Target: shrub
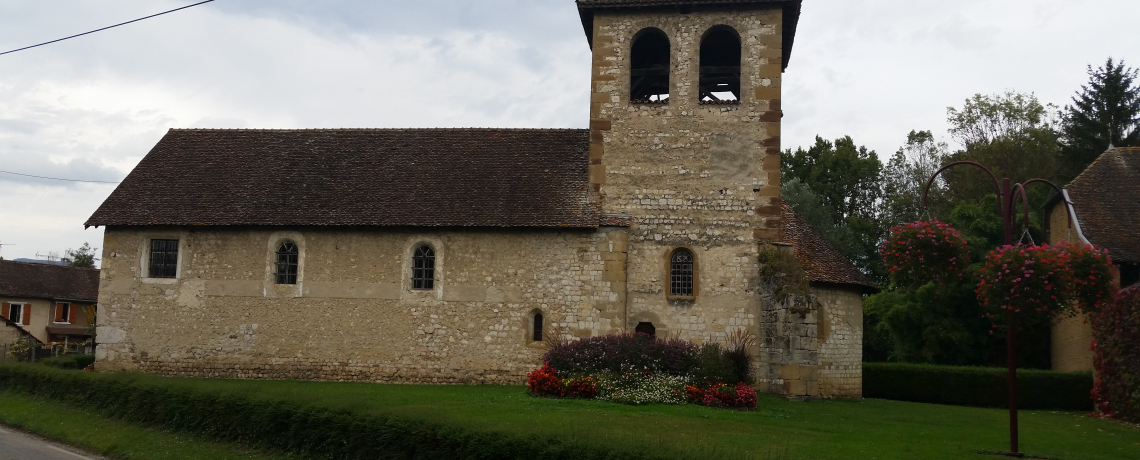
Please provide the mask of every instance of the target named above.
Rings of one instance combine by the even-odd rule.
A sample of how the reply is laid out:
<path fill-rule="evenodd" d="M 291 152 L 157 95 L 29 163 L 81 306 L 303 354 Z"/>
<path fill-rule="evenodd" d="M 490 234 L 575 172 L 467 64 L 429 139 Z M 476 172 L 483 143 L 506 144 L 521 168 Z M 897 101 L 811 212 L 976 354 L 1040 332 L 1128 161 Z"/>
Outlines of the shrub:
<path fill-rule="evenodd" d="M 565 396 L 587 399 L 593 399 L 598 395 L 599 391 L 597 384 L 597 378 L 592 376 L 587 376 L 583 377 L 579 377 L 563 381 L 565 389 Z"/>
<path fill-rule="evenodd" d="M 698 382 L 705 383 L 731 381 L 741 381 L 736 376 L 736 367 L 733 361 L 719 344 L 712 343 L 701 346 L 698 356 L 698 364 L 692 373 L 693 379 Z"/>
<path fill-rule="evenodd" d="M 65 355 L 43 359 L 38 363 L 45 365 L 62 369 L 83 369 L 94 363 L 95 359 L 94 355 L 88 355 L 80 354 L 78 355 Z"/>
<path fill-rule="evenodd" d="M 683 404 L 688 402 L 683 389 L 690 383 L 687 377 L 651 373 L 643 371 L 628 370 L 624 372 L 604 373 L 599 375 L 597 379 L 598 385 L 597 399 L 627 404 Z"/>
<path fill-rule="evenodd" d="M 696 367 L 699 351 L 696 345 L 680 339 L 659 340 L 645 334 L 632 334 L 610 335 L 582 338 L 562 345 L 551 347 L 544 356 L 544 361 L 548 362 L 552 368 L 569 375 L 592 375 L 605 372 L 624 372 L 632 368 L 647 372 L 674 375 L 686 375 Z"/>
<path fill-rule="evenodd" d="M 1093 396 L 1099 410 L 1107 415 L 1132 422 L 1140 422 L 1140 284 L 1120 291 L 1114 303 L 1104 303 L 1099 310 L 1090 313 L 1089 318 L 1093 332 L 1094 363 L 1097 373 Z"/>
<path fill-rule="evenodd" d="M 557 375 L 557 371 L 551 367 L 550 363 L 546 362 L 542 367 L 528 373 L 527 380 L 527 392 L 533 395 L 540 396 L 560 397 L 565 395 L 566 389 Z"/>
<path fill-rule="evenodd" d="M 704 388 L 692 385 L 684 387 L 684 391 L 689 402 L 710 407 L 721 407 L 755 409 L 757 403 L 757 394 L 750 386 L 742 382 L 738 382 L 735 386 L 730 386 L 721 382 L 715 382 Z"/>
<path fill-rule="evenodd" d="M 70 372 L 37 365 L 0 363 L 0 388 L 43 396 L 97 411 L 102 415 L 160 429 L 191 432 L 210 438 L 299 454 L 301 458 L 360 459 L 422 459 L 451 458 L 496 460 L 503 459 L 609 460 L 670 458 L 664 454 L 620 447 L 552 434 L 519 434 L 497 430 L 481 429 L 457 422 L 442 422 L 427 416 L 416 416 L 397 411 L 363 411 L 333 408 L 217 389 L 208 389 L 195 385 L 192 379 L 165 379 L 153 376 L 125 373 Z"/>
<path fill-rule="evenodd" d="M 863 363 L 863 397 L 954 405 L 990 407 L 1008 407 L 1007 368 L 966 367 L 892 363 Z M 1090 393 L 1093 387 L 1092 373 L 1082 372 L 1067 373 L 1038 370 L 1018 370 L 1018 405 L 1019 409 L 1089 410 L 1093 407 Z"/>
<path fill-rule="evenodd" d="M 891 278 L 899 284 L 921 284 L 933 280 L 937 280 L 962 273 L 969 264 L 969 250 L 967 241 L 958 230 L 945 223 L 935 220 L 914 222 L 890 228 L 890 236 L 882 243 L 881 250 L 883 261 Z"/>

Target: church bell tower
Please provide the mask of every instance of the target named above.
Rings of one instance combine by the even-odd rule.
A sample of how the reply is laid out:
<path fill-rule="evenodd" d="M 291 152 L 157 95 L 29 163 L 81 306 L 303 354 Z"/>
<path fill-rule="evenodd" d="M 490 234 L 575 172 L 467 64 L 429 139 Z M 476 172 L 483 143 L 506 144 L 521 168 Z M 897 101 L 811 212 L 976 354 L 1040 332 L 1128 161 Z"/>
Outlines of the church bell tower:
<path fill-rule="evenodd" d="M 625 331 L 650 330 L 699 342 L 718 341 L 737 327 L 757 332 L 759 304 L 757 256 L 762 243 L 781 241 L 780 164 L 781 75 L 788 62 L 801 1 L 727 0 L 578 0 L 578 7 L 592 51 L 589 166 L 590 191 L 606 214 L 629 215 Z"/>

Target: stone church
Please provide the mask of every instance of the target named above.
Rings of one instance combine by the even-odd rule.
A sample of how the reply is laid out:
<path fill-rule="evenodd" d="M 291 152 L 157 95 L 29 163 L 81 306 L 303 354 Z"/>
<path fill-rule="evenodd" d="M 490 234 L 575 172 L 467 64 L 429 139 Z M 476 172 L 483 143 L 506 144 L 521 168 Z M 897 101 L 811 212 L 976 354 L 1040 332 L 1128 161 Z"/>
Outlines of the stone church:
<path fill-rule="evenodd" d="M 753 365 L 759 390 L 793 396 L 860 396 L 861 388 L 862 295 L 874 285 L 779 200 L 781 76 L 790 59 L 800 0 L 577 0 L 592 59 L 589 129 L 330 129 L 284 130 L 170 129 L 85 224 L 105 227 L 97 332 L 97 368 L 186 376 L 419 383 L 522 383 L 527 372 L 539 366 L 548 336 L 580 337 L 635 331 L 705 343 L 742 328 L 758 336 Z M 791 309 L 762 290 L 758 257 L 765 248 L 793 253 L 806 270 L 815 297 L 807 309 Z"/>

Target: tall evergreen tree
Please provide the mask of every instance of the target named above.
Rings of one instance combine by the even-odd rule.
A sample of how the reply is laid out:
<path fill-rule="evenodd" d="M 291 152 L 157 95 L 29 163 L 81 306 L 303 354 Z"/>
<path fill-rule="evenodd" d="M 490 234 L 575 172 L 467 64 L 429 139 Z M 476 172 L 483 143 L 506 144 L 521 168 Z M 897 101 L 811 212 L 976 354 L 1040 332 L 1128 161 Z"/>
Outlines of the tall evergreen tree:
<path fill-rule="evenodd" d="M 1136 85 L 1137 69 L 1126 67 L 1123 61 L 1118 61 L 1108 58 L 1104 66 L 1094 70 L 1090 64 L 1088 68 L 1089 82 L 1072 98 L 1073 104 L 1065 107 L 1062 113 L 1061 143 L 1063 156 L 1068 164 L 1070 176 L 1077 174 L 1107 149 L 1110 143 L 1116 146 L 1140 146 L 1140 86 Z"/>

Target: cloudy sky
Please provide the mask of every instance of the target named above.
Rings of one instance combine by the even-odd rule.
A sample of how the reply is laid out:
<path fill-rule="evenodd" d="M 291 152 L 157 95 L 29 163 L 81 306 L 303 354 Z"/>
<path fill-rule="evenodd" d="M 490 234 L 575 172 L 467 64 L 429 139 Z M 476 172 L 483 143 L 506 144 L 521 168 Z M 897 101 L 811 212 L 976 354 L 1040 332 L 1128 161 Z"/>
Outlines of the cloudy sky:
<path fill-rule="evenodd" d="M 0 56 L 0 170 L 43 176 L 105 181 L 122 179 L 168 128 L 503 127 L 584 128 L 588 120 L 589 50 L 572 0 L 218 0 L 211 3 L 72 40 Z M 1140 64 L 1140 37 L 1131 21 L 1140 16 L 1140 2 L 1125 0 L 805 0 L 792 59 L 784 78 L 784 148 L 810 144 L 816 134 L 829 138 L 850 135 L 884 157 L 895 151 L 911 129 L 928 129 L 947 141 L 945 111 L 975 93 L 1034 92 L 1042 101 L 1064 105 L 1086 79 L 1086 65 L 1100 65 L 1109 56 Z M 86 242 L 101 247 L 102 229 L 83 229 L 82 224 L 113 189 L 113 184 L 71 183 L 0 174 L 0 256 L 9 259 L 63 251 Z M 6 0 L 0 3 L 0 53 L 194 3 L 189 0 Z"/>

